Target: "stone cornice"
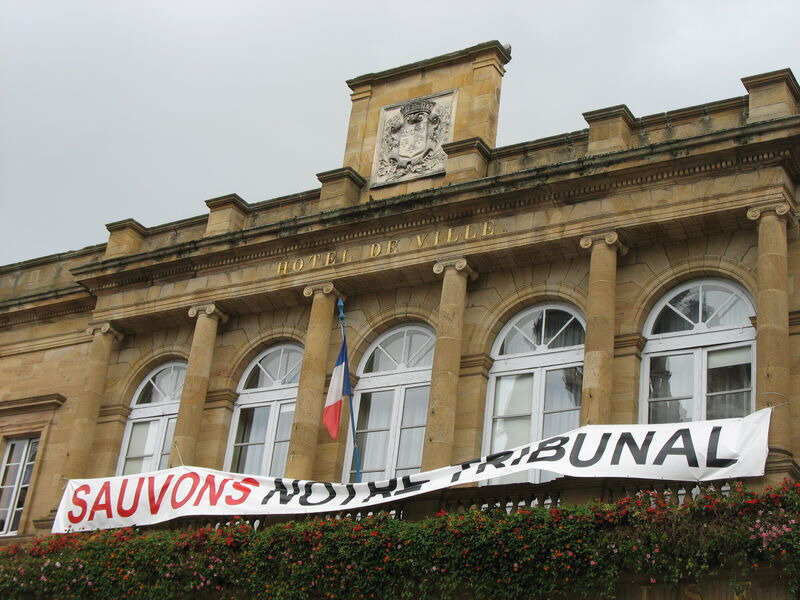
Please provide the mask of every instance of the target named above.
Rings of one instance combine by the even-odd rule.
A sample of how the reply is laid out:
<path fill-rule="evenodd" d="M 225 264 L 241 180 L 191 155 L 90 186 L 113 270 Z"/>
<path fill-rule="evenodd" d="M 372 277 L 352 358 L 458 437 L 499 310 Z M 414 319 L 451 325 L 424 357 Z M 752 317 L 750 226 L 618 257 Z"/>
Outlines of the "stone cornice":
<path fill-rule="evenodd" d="M 53 410 L 57 409 L 66 401 L 65 397 L 57 393 L 0 401 L 0 417 L 5 417 L 14 415 Z"/>
<path fill-rule="evenodd" d="M 481 137 L 473 137 L 465 139 L 442 144 L 442 150 L 446 153 L 448 157 L 452 157 L 473 152 L 477 152 L 484 160 L 489 160 L 492 154 L 492 150 Z"/>
<path fill-rule="evenodd" d="M 131 218 L 130 218 L 106 224 L 106 228 L 109 232 L 113 232 L 128 229 L 133 231 L 142 236 L 146 235 L 147 229 L 137 221 Z"/>
<path fill-rule="evenodd" d="M 791 141 L 780 140 L 761 150 L 755 144 L 749 153 L 736 146 L 716 152 L 710 157 L 696 156 L 676 160 L 670 149 L 704 144 L 693 137 L 694 142 L 683 140 L 581 159 L 399 196 L 255 227 L 209 240 L 196 240 L 140 255 L 117 258 L 94 265 L 77 267 L 71 271 L 88 288 L 94 290 L 189 274 L 202 269 L 213 268 L 295 252 L 305 252 L 314 248 L 428 225 L 469 215 L 485 215 L 488 211 L 515 208 L 545 201 L 574 201 L 636 186 L 662 185 L 664 181 L 687 178 L 759 164 L 794 164 L 798 160 L 793 155 Z M 743 131 L 755 133 L 785 128 L 789 124 L 800 127 L 800 116 L 744 126 L 729 135 L 740 140 Z M 375 222 L 374 215 L 408 214 L 417 211 L 413 218 L 370 227 Z M 457 197 L 466 198 L 462 213 L 435 214 L 431 212 L 432 206 L 457 207 Z M 616 171 L 625 160 L 623 157 L 648 157 L 647 163 L 625 170 Z M 658 148 L 666 153 L 660 167 L 654 159 Z M 326 230 L 319 231 L 319 223 L 337 223 Z M 469 198 L 482 200 L 479 206 L 469 206 Z M 141 265 L 147 258 L 160 264 Z M 367 226 L 360 229 L 353 228 L 355 222 Z M 301 236 L 303 232 L 313 230 L 313 235 Z M 521 199 L 521 194 L 528 190 L 532 193 Z M 296 243 L 285 244 L 290 236 Z M 575 180 L 576 172 L 583 176 Z"/>
<path fill-rule="evenodd" d="M 374 73 L 365 74 L 345 81 L 353 92 L 358 87 L 394 78 L 418 71 L 444 66 L 450 63 L 462 61 L 467 58 L 489 51 L 495 51 L 502 63 L 507 64 L 511 58 L 511 48 L 503 45 L 497 39 L 454 52 Z"/>
<path fill-rule="evenodd" d="M 11 299 L 0 303 L 0 328 L 34 322 L 38 320 L 54 318 L 72 314 L 87 313 L 94 309 L 96 298 L 77 284 L 69 287 L 56 289 Z"/>
<path fill-rule="evenodd" d="M 478 374 L 488 378 L 489 371 L 493 365 L 494 361 L 489 354 L 481 353 L 479 354 L 467 355 L 461 357 L 460 368 L 460 372 L 462 376 Z"/>
<path fill-rule="evenodd" d="M 243 214 L 247 214 L 251 211 L 249 206 L 238 194 L 234 193 L 207 200 L 204 202 L 210 210 L 213 210 L 231 206 L 239 210 Z"/>
<path fill-rule="evenodd" d="M 611 106 L 582 113 L 583 118 L 590 124 L 604 121 L 616 118 L 622 118 L 625 123 L 629 126 L 633 125 L 636 119 L 626 105 L 621 104 L 619 105 Z"/>
<path fill-rule="evenodd" d="M 647 339 L 639 333 L 633 333 L 631 334 L 624 334 L 615 336 L 614 343 L 614 356 L 627 356 L 632 355 L 640 357 Z"/>
<path fill-rule="evenodd" d="M 794 97 L 796 102 L 800 102 L 800 87 L 791 70 L 787 68 L 774 71 L 741 78 L 742 83 L 749 92 L 758 88 L 777 83 L 784 83 L 788 88 Z"/>
<path fill-rule="evenodd" d="M 220 389 L 207 392 L 205 406 L 207 408 L 233 408 L 234 404 L 238 397 L 238 395 L 235 390 L 225 389 Z"/>
<path fill-rule="evenodd" d="M 327 171 L 316 174 L 317 179 L 323 184 L 341 180 L 349 180 L 359 188 L 363 188 L 367 182 L 364 178 L 351 167 L 344 167 L 342 168 Z"/>

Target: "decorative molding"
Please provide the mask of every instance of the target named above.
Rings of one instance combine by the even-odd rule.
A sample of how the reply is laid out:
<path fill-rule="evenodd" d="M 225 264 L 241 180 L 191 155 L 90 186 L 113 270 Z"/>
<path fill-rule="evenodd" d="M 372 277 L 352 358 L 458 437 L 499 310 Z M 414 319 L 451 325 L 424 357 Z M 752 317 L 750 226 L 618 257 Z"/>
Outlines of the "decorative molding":
<path fill-rule="evenodd" d="M 224 312 L 214 303 L 209 303 L 207 304 L 197 305 L 190 308 L 188 312 L 188 316 L 193 319 L 200 315 L 204 315 L 210 318 L 214 318 L 218 320 L 222 323 L 224 323 L 229 319 L 228 315 Z"/>
<path fill-rule="evenodd" d="M 612 106 L 582 113 L 583 118 L 590 125 L 617 118 L 621 118 L 631 128 L 636 120 L 636 119 L 625 104 Z"/>
<path fill-rule="evenodd" d="M 111 322 L 106 321 L 104 322 L 90 323 L 89 327 L 86 330 L 86 334 L 91 336 L 107 334 L 111 334 L 114 338 L 115 341 L 121 341 L 124 336 L 124 334 L 113 326 Z"/>
<path fill-rule="evenodd" d="M 27 353 L 87 343 L 91 342 L 91 338 L 87 336 L 85 330 L 81 330 L 42 338 L 26 339 L 22 341 L 0 345 L 0 357 L 10 356 Z"/>
<path fill-rule="evenodd" d="M 484 353 L 479 354 L 465 355 L 461 357 L 460 368 L 460 372 L 461 376 L 476 375 L 480 375 L 487 379 L 490 370 L 494 363 L 494 359 L 488 354 Z"/>
<path fill-rule="evenodd" d="M 238 395 L 236 391 L 232 389 L 220 389 L 207 392 L 206 396 L 205 407 L 208 408 L 232 408 L 238 397 Z"/>
<path fill-rule="evenodd" d="M 746 214 L 748 219 L 754 221 L 758 221 L 763 215 L 772 213 L 776 214 L 779 218 L 796 220 L 797 216 L 792 209 L 791 205 L 787 202 L 781 202 L 776 204 L 759 206 L 752 207 L 748 209 Z"/>
<path fill-rule="evenodd" d="M 595 243 L 601 241 L 610 247 L 615 248 L 619 254 L 624 256 L 628 251 L 628 247 L 620 241 L 620 235 L 615 231 L 610 231 L 582 237 L 579 243 L 580 247 L 587 250 L 591 248 Z"/>
<path fill-rule="evenodd" d="M 45 411 L 50 411 L 58 409 L 67 399 L 62 395 L 57 393 L 14 399 L 0 401 L 0 417 L 5 417 L 14 415 Z"/>
<path fill-rule="evenodd" d="M 800 102 L 800 86 L 789 68 L 783 69 L 741 78 L 742 83 L 749 93 L 756 89 L 777 84 L 785 84 L 794 98 L 796 102 Z"/>
<path fill-rule="evenodd" d="M 310 298 L 317 293 L 326 294 L 326 295 L 331 294 L 335 295 L 344 299 L 346 297 L 338 291 L 333 282 L 328 281 L 308 285 L 303 290 L 303 297 Z"/>
<path fill-rule="evenodd" d="M 647 339 L 639 333 L 632 333 L 630 334 L 624 334 L 615 336 L 614 341 L 614 357 L 635 355 L 639 359 Z"/>
<path fill-rule="evenodd" d="M 457 272 L 472 280 L 477 279 L 478 273 L 469 264 L 466 258 L 460 257 L 454 257 L 456 258 L 444 259 L 436 262 L 433 266 L 433 272 L 437 275 L 441 275 L 448 269 L 452 268 Z"/>

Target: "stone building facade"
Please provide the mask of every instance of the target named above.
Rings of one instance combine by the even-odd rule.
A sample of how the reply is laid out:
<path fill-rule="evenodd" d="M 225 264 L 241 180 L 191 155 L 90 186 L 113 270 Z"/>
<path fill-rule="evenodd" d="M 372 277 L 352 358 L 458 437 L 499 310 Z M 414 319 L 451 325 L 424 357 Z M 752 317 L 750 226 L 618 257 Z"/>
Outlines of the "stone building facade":
<path fill-rule="evenodd" d="M 582 424 L 656 422 L 737 416 L 774 405 L 767 473 L 756 485 L 797 477 L 800 443 L 800 299 L 793 293 L 800 270 L 796 196 L 800 177 L 800 88 L 789 69 L 743 78 L 747 95 L 637 118 L 623 105 L 583 113 L 589 128 L 505 147 L 495 147 L 501 84 L 511 49 L 491 41 L 453 53 L 350 80 L 352 107 L 342 167 L 318 174 L 321 188 L 251 204 L 234 194 L 206 201 L 207 214 L 149 228 L 131 219 L 109 224 L 107 243 L 0 267 L 0 446 L 3 473 L 0 534 L 13 537 L 47 532 L 65 480 L 148 470 L 179 463 L 338 482 L 352 477 L 352 452 L 345 434 L 334 440 L 320 424 L 327 380 L 339 351 L 336 299 L 343 297 L 364 476 L 375 479 L 451 464 Z M 560 481 L 563 499 L 580 500 L 608 493 L 610 483 Z M 555 485 L 547 473 L 533 473 L 525 486 Z M 348 411 L 342 411 L 341 431 L 350 427 Z"/>

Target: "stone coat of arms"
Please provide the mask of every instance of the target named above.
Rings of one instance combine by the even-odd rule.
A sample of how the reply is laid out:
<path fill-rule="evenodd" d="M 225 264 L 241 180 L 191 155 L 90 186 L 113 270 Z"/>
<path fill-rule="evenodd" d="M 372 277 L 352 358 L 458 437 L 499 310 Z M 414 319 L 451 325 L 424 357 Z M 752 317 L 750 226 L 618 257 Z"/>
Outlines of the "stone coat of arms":
<path fill-rule="evenodd" d="M 444 95 L 412 99 L 398 106 L 383 108 L 379 130 L 379 136 L 373 168 L 373 186 L 388 184 L 444 172 L 447 158 L 440 145 L 451 140 L 452 116 L 454 105 L 454 91 Z"/>

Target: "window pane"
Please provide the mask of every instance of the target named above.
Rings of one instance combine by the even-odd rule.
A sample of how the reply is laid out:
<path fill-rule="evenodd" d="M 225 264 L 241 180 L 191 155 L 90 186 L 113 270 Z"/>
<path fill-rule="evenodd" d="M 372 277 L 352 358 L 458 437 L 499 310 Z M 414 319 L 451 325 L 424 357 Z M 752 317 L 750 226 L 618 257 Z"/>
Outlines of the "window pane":
<path fill-rule="evenodd" d="M 530 417 L 514 417 L 516 418 L 494 419 L 492 426 L 492 442 L 491 451 L 496 452 L 522 445 L 530 441 L 531 434 L 530 429 Z"/>
<path fill-rule="evenodd" d="M 707 323 L 709 327 L 736 326 L 750 326 L 750 310 L 746 303 L 741 298 L 737 298 L 711 318 Z"/>
<path fill-rule="evenodd" d="M 0 485 L 5 486 L 11 486 L 15 485 L 17 477 L 18 472 L 20 467 L 18 464 L 8 464 L 3 474 L 2 481 L 0 481 Z"/>
<path fill-rule="evenodd" d="M 545 322 L 545 328 L 544 343 L 549 345 L 554 336 L 559 333 L 564 326 L 573 318 L 570 314 L 564 311 L 556 309 L 551 309 L 546 311 Z"/>
<path fill-rule="evenodd" d="M 5 511 L 10 505 L 13 494 L 14 487 L 5 487 L 0 490 L 0 511 Z"/>
<path fill-rule="evenodd" d="M 553 349 L 558 348 L 569 347 L 584 344 L 585 334 L 583 327 L 578 320 L 574 318 L 564 330 L 557 334 L 557 337 L 548 342 L 548 348 Z"/>
<path fill-rule="evenodd" d="M 264 406 L 260 407 L 241 409 L 235 440 L 235 444 L 258 442 L 263 442 L 266 437 L 266 431 L 269 418 L 270 406 Z"/>
<path fill-rule="evenodd" d="M 403 409 L 402 424 L 403 427 L 418 425 L 425 426 L 427 419 L 428 404 L 429 386 L 424 387 L 410 388 L 405 391 L 405 401 Z"/>
<path fill-rule="evenodd" d="M 28 462 L 34 462 L 37 455 L 39 443 L 38 439 L 31 442 L 30 447 L 28 454 Z"/>
<path fill-rule="evenodd" d="M 412 359 L 408 366 L 411 367 L 418 367 L 431 366 L 433 358 L 434 350 L 434 344 L 430 343 L 426 349 L 412 358 Z"/>
<path fill-rule="evenodd" d="M 371 432 L 358 433 L 356 437 L 358 443 L 362 469 L 367 470 L 384 469 L 386 465 L 386 459 L 389 442 L 389 434 L 386 430 L 385 431 Z M 351 466 L 354 470 L 355 465 Z"/>
<path fill-rule="evenodd" d="M 527 374 L 504 376 L 496 379 L 495 390 L 494 415 L 499 416 L 510 414 L 530 414 L 533 395 L 533 373 L 525 373 Z"/>
<path fill-rule="evenodd" d="M 357 420 L 357 430 L 369 430 L 387 428 L 390 426 L 393 405 L 394 391 L 391 390 L 376 392 L 362 394 L 359 403 L 359 412 Z"/>
<path fill-rule="evenodd" d="M 751 393 L 749 391 L 743 392 L 717 395 L 708 397 L 707 402 L 706 418 L 710 420 L 728 418 L 734 418 L 746 416 L 750 412 L 751 398 Z"/>
<path fill-rule="evenodd" d="M 680 313 L 687 317 L 693 324 L 699 322 L 699 286 L 696 286 L 682 292 L 673 297 L 668 303 Z"/>
<path fill-rule="evenodd" d="M 391 359 L 381 347 L 377 347 L 367 362 L 364 370 L 367 373 L 380 372 L 393 370 L 397 368 L 397 362 Z"/>
<path fill-rule="evenodd" d="M 649 380 L 650 398 L 670 398 L 692 396 L 694 375 L 693 364 L 693 355 L 689 354 L 654 357 L 650 358 L 650 369 Z M 662 422 L 674 422 L 672 421 L 658 421 Z"/>
<path fill-rule="evenodd" d="M 407 338 L 408 350 L 408 365 L 420 365 L 420 358 L 424 355 L 432 353 L 433 339 L 431 335 L 426 332 L 416 331 L 410 331 Z M 423 347 L 429 352 L 423 352 Z"/>
<path fill-rule="evenodd" d="M 531 352 L 535 350 L 535 345 L 520 332 L 516 329 L 512 328 L 507 335 L 501 346 L 500 355 L 507 355 Z"/>
<path fill-rule="evenodd" d="M 286 358 L 286 363 L 285 370 L 282 374 L 284 384 L 296 384 L 299 380 L 300 368 L 302 361 L 302 352 L 295 349 L 288 349 L 285 354 Z"/>
<path fill-rule="evenodd" d="M 383 350 L 393 359 L 395 363 L 399 363 L 404 362 L 403 352 L 405 339 L 405 330 L 402 330 L 395 333 L 386 338 L 380 345 Z"/>
<path fill-rule="evenodd" d="M 153 382 L 156 388 L 157 398 L 154 394 L 154 402 L 159 402 L 168 401 L 170 396 L 174 393 L 176 386 L 176 375 L 174 372 L 172 367 L 168 367 L 158 372 L 153 378 Z"/>
<path fill-rule="evenodd" d="M 421 464 L 422 453 L 425 431 L 425 427 L 414 427 L 416 428 L 402 429 L 400 436 L 400 440 L 396 465 L 399 468 L 418 468 Z"/>
<path fill-rule="evenodd" d="M 582 380 L 583 372 L 582 367 L 572 367 L 563 369 L 551 370 L 546 373 L 544 411 L 552 411 L 579 408 L 581 403 Z"/>
<path fill-rule="evenodd" d="M 155 439 L 158 421 L 148 421 L 146 422 L 138 422 L 132 424 L 128 448 L 126 456 L 133 457 L 151 456 L 154 452 L 155 448 Z"/>
<path fill-rule="evenodd" d="M 694 325 L 678 314 L 669 306 L 665 306 L 656 320 L 652 329 L 652 334 L 659 334 L 690 330 L 693 328 Z"/>
<path fill-rule="evenodd" d="M 161 396 L 156 391 L 152 383 L 149 380 L 145 385 L 136 401 L 136 405 L 145 405 L 153 403 L 153 397 L 156 393 L 156 402 L 158 402 Z"/>
<path fill-rule="evenodd" d="M 175 427 L 177 419 L 176 418 L 172 418 L 167 421 L 167 426 L 165 435 L 161 450 L 161 454 L 158 467 L 160 469 L 168 468 L 169 464 L 169 458 L 171 451 Z"/>
<path fill-rule="evenodd" d="M 571 410 L 557 413 L 545 414 L 543 420 L 543 426 L 542 439 L 544 439 L 569 431 L 578 427 L 580 410 Z"/>
<path fill-rule="evenodd" d="M 147 459 L 143 458 L 129 458 L 125 460 L 122 472 L 123 475 L 136 474 L 144 472 L 145 460 L 149 460 L 149 456 Z"/>
<path fill-rule="evenodd" d="M 295 403 L 288 403 L 280 406 L 277 427 L 275 437 L 276 441 L 288 440 L 291 433 L 291 428 L 293 421 L 295 407 Z"/>
<path fill-rule="evenodd" d="M 708 366 L 707 389 L 709 393 L 750 388 L 751 384 L 751 350 L 749 346 L 708 352 Z"/>
<path fill-rule="evenodd" d="M 283 442 L 277 442 L 274 444 L 272 458 L 268 474 L 271 477 L 282 477 L 284 473 L 286 461 L 288 454 L 288 441 Z"/>
<path fill-rule="evenodd" d="M 234 447 L 232 463 L 232 471 L 237 473 L 260 474 L 264 448 L 264 443 L 260 444 L 248 445 Z"/>
<path fill-rule="evenodd" d="M 281 353 L 280 349 L 269 353 L 261 359 L 259 363 L 272 381 L 269 381 L 268 385 L 270 385 L 279 378 L 279 374 Z"/>
<path fill-rule="evenodd" d="M 266 376 L 256 363 L 253 367 L 244 384 L 244 389 L 257 389 L 262 387 L 266 387 Z"/>
<path fill-rule="evenodd" d="M 692 420 L 691 408 L 692 406 L 692 400 L 676 400 L 649 402 L 649 423 L 655 424 L 666 423 L 688 422 Z"/>

